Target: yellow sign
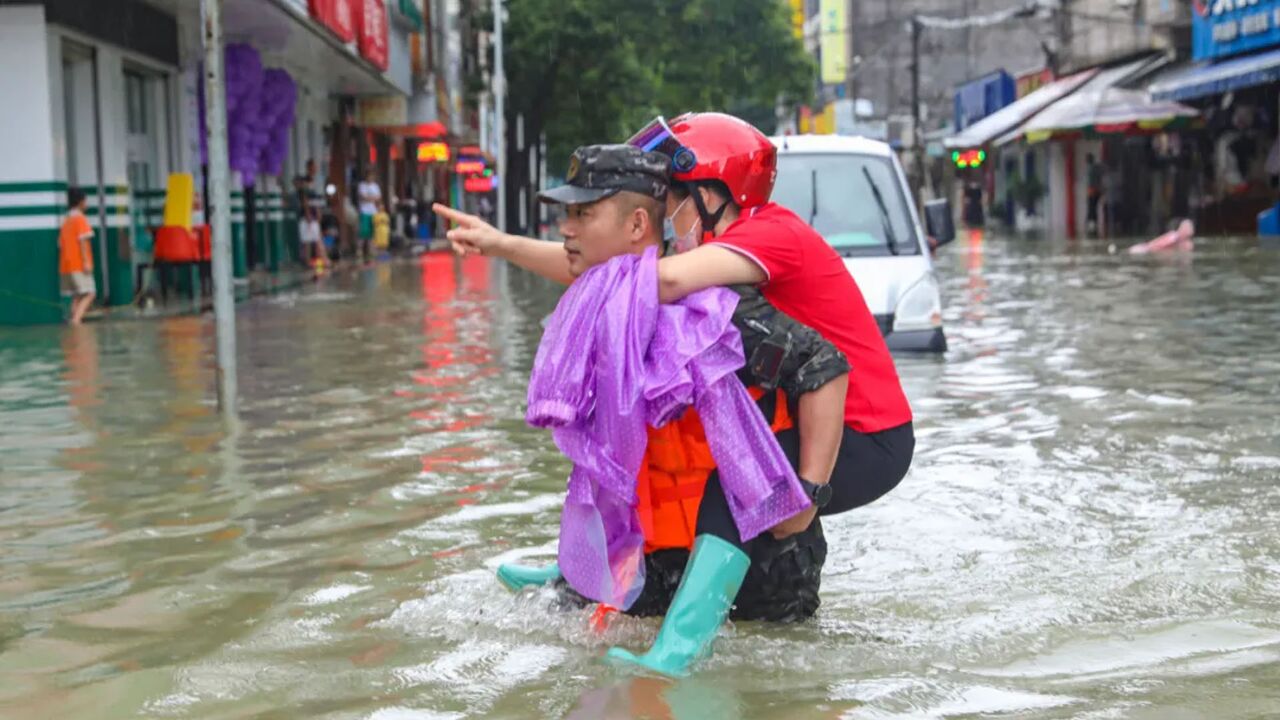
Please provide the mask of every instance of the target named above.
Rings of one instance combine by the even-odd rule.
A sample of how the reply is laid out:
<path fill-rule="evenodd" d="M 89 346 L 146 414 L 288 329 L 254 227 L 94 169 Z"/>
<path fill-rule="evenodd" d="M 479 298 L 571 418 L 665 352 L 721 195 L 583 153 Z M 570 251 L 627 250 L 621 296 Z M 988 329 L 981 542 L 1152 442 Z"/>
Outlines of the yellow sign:
<path fill-rule="evenodd" d="M 403 96 L 380 96 L 378 97 L 367 97 L 358 99 L 356 110 L 356 124 L 362 127 L 400 126 L 408 124 L 408 115 L 407 98 Z"/>
<path fill-rule="evenodd" d="M 813 117 L 813 133 L 820 135 L 828 135 L 835 134 L 836 129 L 835 104 L 830 102 L 821 112 Z"/>
<path fill-rule="evenodd" d="M 825 84 L 843 84 L 847 78 L 847 35 L 850 31 L 847 20 L 847 0 L 820 0 L 820 18 L 821 81 Z"/>
<path fill-rule="evenodd" d="M 417 150 L 417 159 L 421 162 L 446 162 L 450 160 L 450 151 L 449 147 L 446 143 L 438 142 L 429 142 L 419 144 Z"/>
<path fill-rule="evenodd" d="M 805 0 L 790 0 L 791 18 L 794 36 L 800 40 L 804 40 L 804 28 L 806 19 Z"/>

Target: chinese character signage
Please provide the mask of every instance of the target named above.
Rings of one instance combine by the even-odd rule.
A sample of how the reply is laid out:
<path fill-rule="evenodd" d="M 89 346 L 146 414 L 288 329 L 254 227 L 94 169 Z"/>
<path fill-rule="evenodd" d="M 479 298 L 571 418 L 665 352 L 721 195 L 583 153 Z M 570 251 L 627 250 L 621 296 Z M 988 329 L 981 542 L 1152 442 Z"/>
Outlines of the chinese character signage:
<path fill-rule="evenodd" d="M 387 71 L 389 62 L 388 43 L 388 17 L 384 0 L 354 0 L 362 6 L 359 18 L 358 46 L 361 56 L 368 60 L 380 70 Z"/>
<path fill-rule="evenodd" d="M 322 25 L 327 28 L 343 42 L 348 43 L 355 39 L 356 29 L 356 3 L 364 0 L 309 0 L 309 7 L 311 16 Z"/>
<path fill-rule="evenodd" d="M 1017 76 L 1016 81 L 1016 96 L 1019 100 L 1055 80 L 1053 71 L 1048 68 L 1032 71 Z"/>
<path fill-rule="evenodd" d="M 1193 12 L 1193 57 L 1198 60 L 1223 57 L 1280 45 L 1280 0 L 1191 0 Z"/>
<path fill-rule="evenodd" d="M 417 158 L 419 162 L 448 162 L 450 159 L 450 148 L 446 143 L 440 142 L 426 142 L 418 145 L 417 150 Z"/>
<path fill-rule="evenodd" d="M 398 95 L 363 97 L 358 99 L 356 107 L 356 124 L 363 127 L 396 127 L 408 125 L 408 102 L 406 97 Z"/>
<path fill-rule="evenodd" d="M 848 0 L 821 0 L 819 8 L 821 17 L 820 27 L 821 80 L 822 84 L 841 85 L 847 80 L 847 46 L 846 37 L 849 32 L 846 10 Z"/>

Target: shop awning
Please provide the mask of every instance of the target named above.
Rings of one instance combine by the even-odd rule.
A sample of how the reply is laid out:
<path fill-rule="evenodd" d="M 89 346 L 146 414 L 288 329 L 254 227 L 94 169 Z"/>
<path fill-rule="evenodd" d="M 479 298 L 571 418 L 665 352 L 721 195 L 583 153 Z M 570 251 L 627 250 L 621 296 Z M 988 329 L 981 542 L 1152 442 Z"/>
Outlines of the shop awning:
<path fill-rule="evenodd" d="M 265 65 L 286 67 L 299 83 L 309 88 L 313 94 L 323 96 L 373 96 L 404 93 L 387 75 L 358 55 L 331 32 L 302 12 L 300 6 L 306 5 L 288 0 L 265 2 L 261 0 L 225 0 L 223 8 L 224 28 L 228 42 L 246 42 L 261 52 Z M 198 12 L 193 21 L 198 24 Z"/>
<path fill-rule="evenodd" d="M 1073 94 L 1056 102 L 1021 127 L 1018 132 L 1000 140 L 1005 141 L 1024 136 L 1030 143 L 1045 140 L 1057 134 L 1086 132 L 1097 134 L 1134 133 L 1156 131 L 1200 117 L 1198 110 L 1175 102 L 1151 100 L 1146 91 L 1123 87 L 1119 84 L 1145 76 L 1164 64 L 1163 58 L 1147 58 L 1103 70 Z"/>
<path fill-rule="evenodd" d="M 1280 49 L 1268 52 L 1212 63 L 1201 63 L 1182 67 L 1158 78 L 1149 88 L 1152 97 L 1157 100 L 1186 101 L 1210 95 L 1220 94 L 1247 87 L 1280 81 Z"/>
<path fill-rule="evenodd" d="M 958 134 L 950 136 L 942 142 L 947 149 L 964 149 L 986 147 L 997 139 L 1016 129 L 1054 102 L 1070 94 L 1095 75 L 1097 70 L 1091 69 L 1059 79 L 1046 85 L 970 126 Z"/>

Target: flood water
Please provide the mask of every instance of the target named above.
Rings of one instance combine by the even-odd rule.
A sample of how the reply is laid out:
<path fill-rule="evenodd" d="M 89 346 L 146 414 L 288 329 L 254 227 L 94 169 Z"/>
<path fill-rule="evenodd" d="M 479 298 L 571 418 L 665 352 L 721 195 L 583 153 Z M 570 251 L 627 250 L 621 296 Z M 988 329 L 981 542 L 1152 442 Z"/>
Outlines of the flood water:
<path fill-rule="evenodd" d="M 622 619 L 601 636 L 588 629 L 589 612 L 556 612 L 546 594 L 509 595 L 491 576 L 499 561 L 552 558 L 567 466 L 544 433 L 522 423 L 525 384 L 543 319 L 557 298 L 550 286 L 482 259 L 430 255 L 239 306 L 242 424 L 225 430 L 213 406 L 213 336 L 208 317 L 0 331 L 0 718 L 293 718 L 411 720 L 466 718 L 1258 718 L 1280 716 L 1280 257 L 1248 241 L 1201 240 L 1194 259 L 1130 258 L 1097 243 L 1073 245 L 974 236 L 944 250 L 938 261 L 951 349 L 944 358 L 900 357 L 899 368 L 917 416 L 918 452 L 911 474 L 890 497 L 825 523 L 831 548 L 818 617 L 798 626 L 741 623 L 725 629 L 714 658 L 684 683 L 628 678 L 599 660 L 611 643 L 642 648 L 656 631 L 657 621 Z"/>

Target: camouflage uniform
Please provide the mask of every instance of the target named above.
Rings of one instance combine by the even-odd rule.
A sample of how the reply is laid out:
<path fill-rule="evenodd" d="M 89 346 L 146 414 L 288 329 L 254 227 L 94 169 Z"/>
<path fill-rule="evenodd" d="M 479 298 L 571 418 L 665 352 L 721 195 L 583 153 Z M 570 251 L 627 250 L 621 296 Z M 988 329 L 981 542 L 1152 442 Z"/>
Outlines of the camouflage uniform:
<path fill-rule="evenodd" d="M 572 155 L 564 185 L 538 193 L 539 201 L 551 204 L 586 204 L 605 199 L 623 191 L 634 192 L 664 201 L 668 193 L 670 160 L 661 154 L 643 151 L 630 145 L 594 145 L 577 148 Z"/>
<path fill-rule="evenodd" d="M 741 383 L 770 391 L 780 388 L 787 398 L 794 418 L 797 399 L 850 371 L 846 357 L 817 332 L 775 308 L 755 286 L 733 286 L 741 298 L 732 320 L 742 336 L 746 365 L 737 373 Z M 812 616 L 818 607 L 821 572 L 828 550 L 819 518 L 805 531 L 779 541 L 767 532 L 752 543 L 750 567 L 730 615 L 736 620 L 800 621 Z M 664 615 L 682 576 L 689 552 L 682 549 L 656 551 L 646 556 L 646 585 L 641 595 L 627 613 L 642 616 Z M 766 418 L 774 417 L 777 393 L 768 392 L 757 402 Z"/>
<path fill-rule="evenodd" d="M 757 287 L 742 285 L 731 287 L 741 297 L 732 321 L 742 336 L 746 364 L 738 373 L 739 378 L 746 386 L 758 386 L 766 390 L 782 389 L 789 399 L 798 399 L 800 395 L 813 391 L 851 370 L 848 361 L 840 351 L 816 331 L 798 322 L 769 303 Z"/>

